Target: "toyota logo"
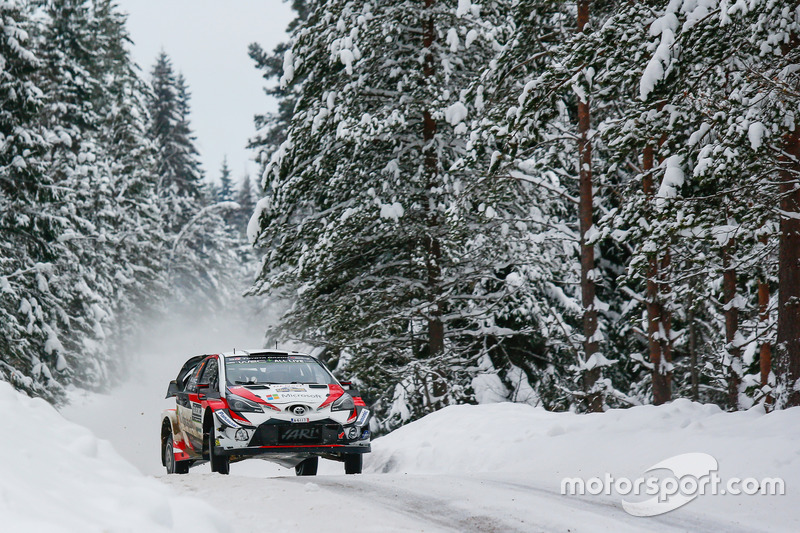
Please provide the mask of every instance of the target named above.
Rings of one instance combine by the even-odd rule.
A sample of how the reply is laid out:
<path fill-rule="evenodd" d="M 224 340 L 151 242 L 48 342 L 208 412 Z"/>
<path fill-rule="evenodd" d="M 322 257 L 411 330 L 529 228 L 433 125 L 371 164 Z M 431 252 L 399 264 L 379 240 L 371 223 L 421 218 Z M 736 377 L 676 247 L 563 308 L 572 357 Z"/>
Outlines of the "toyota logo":
<path fill-rule="evenodd" d="M 292 411 L 295 415 L 300 416 L 306 413 L 306 408 L 303 406 L 296 406 L 292 408 Z"/>

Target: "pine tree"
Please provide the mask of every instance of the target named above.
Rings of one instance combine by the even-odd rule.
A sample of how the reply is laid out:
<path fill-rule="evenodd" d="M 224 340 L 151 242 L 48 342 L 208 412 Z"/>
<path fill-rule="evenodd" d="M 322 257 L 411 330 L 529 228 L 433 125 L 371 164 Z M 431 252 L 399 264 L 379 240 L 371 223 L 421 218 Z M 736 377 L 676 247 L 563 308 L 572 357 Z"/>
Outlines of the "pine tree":
<path fill-rule="evenodd" d="M 253 185 L 250 176 L 246 174 L 243 179 L 235 199 L 236 203 L 240 206 L 234 219 L 236 228 L 241 232 L 242 236 L 245 236 L 248 223 L 256 205 L 255 194 L 253 190 Z"/>
<path fill-rule="evenodd" d="M 215 196 L 218 201 L 233 201 L 233 181 L 231 177 L 231 172 L 229 166 L 228 168 L 227 155 L 223 160 L 222 166 L 220 170 L 220 184 Z"/>
<path fill-rule="evenodd" d="M 223 300 L 238 293 L 237 275 L 242 273 L 231 265 L 241 265 L 237 253 L 237 236 L 227 225 L 223 216 L 239 207 L 233 202 L 217 202 L 204 182 L 190 121 L 190 95 L 187 83 L 183 76 L 175 73 L 166 53 L 161 52 L 152 71 L 152 93 L 148 103 L 151 119 L 149 135 L 155 147 L 159 203 L 166 232 L 165 258 L 168 281 L 188 306 L 212 309 L 219 308 Z"/>
<path fill-rule="evenodd" d="M 122 343 L 125 336 L 118 334 L 130 327 L 117 319 L 117 312 L 145 308 L 141 299 L 152 291 L 158 268 L 153 256 L 158 244 L 156 208 L 148 144 L 144 137 L 142 94 L 143 88 L 125 46 L 124 18 L 116 12 L 113 3 L 70 0 L 46 5 L 45 24 L 38 44 L 43 64 L 40 74 L 40 85 L 48 96 L 47 108 L 39 117 L 44 127 L 53 132 L 47 159 L 48 173 L 63 192 L 58 210 L 65 229 L 58 242 L 55 264 L 58 275 L 50 288 L 59 295 L 60 341 L 66 354 L 68 380 L 86 386 L 95 387 L 108 382 L 116 361 L 108 340 L 113 338 Z"/>
<path fill-rule="evenodd" d="M 54 253 L 52 246 L 62 231 L 61 222 L 48 207 L 58 200 L 51 177 L 45 172 L 46 132 L 36 120 L 44 100 L 41 89 L 34 83 L 40 63 L 29 48 L 31 41 L 25 27 L 32 29 L 35 25 L 16 4 L 4 2 L 0 6 L 0 98 L 4 104 L 0 108 L 0 232 L 0 371 L 0 377 L 25 391 L 51 399 L 59 397 L 61 390 L 53 375 L 66 367 L 56 334 L 55 297 L 49 289 Z"/>
<path fill-rule="evenodd" d="M 377 408 L 388 427 L 450 403 L 470 400 L 473 369 L 498 345 L 518 331 L 498 324 L 511 299 L 526 282 L 518 257 L 494 254 L 511 252 L 523 226 L 514 224 L 517 207 L 502 203 L 508 195 L 464 166 L 468 128 L 465 118 L 480 111 L 468 108 L 462 95 L 507 38 L 507 3 L 493 1 L 481 7 L 407 0 L 399 3 L 337 2 L 316 5 L 286 54 L 283 84 L 297 78 L 304 80 L 287 141 L 280 147 L 266 173 L 273 195 L 259 204 L 257 215 L 262 227 L 253 236 L 270 249 L 256 291 L 299 293 L 292 310 L 274 332 L 330 346 L 329 354 L 349 357 L 348 368 L 378 401 Z M 486 235 L 474 234 L 473 228 L 485 225 Z M 416 31 L 406 30 L 412 20 Z M 497 241 L 502 230 L 508 237 Z"/>
<path fill-rule="evenodd" d="M 266 166 L 272 153 L 285 141 L 297 100 L 301 93 L 299 77 L 294 77 L 285 87 L 278 83 L 283 73 L 284 59 L 289 44 L 284 42 L 277 45 L 271 53 L 266 53 L 258 43 L 253 43 L 249 46 L 248 53 L 258 70 L 262 71 L 262 77 L 271 84 L 264 88 L 265 93 L 278 101 L 278 111 L 256 116 L 255 121 L 257 132 L 250 141 L 249 146 L 257 152 L 256 159 Z M 291 0 L 292 8 L 296 12 L 296 17 L 287 28 L 287 32 L 293 32 L 307 19 L 310 13 L 312 2 L 308 0 Z"/>
<path fill-rule="evenodd" d="M 538 263 L 536 277 L 545 289 L 534 296 L 536 302 L 550 302 L 530 318 L 539 323 L 551 323 L 541 342 L 550 354 L 547 372 L 528 372 L 528 379 L 550 406 L 564 408 L 577 404 L 581 409 L 600 410 L 607 404 L 636 402 L 622 391 L 627 387 L 625 372 L 612 364 L 621 354 L 616 341 L 627 339 L 617 328 L 617 319 L 624 303 L 615 283 L 627 250 L 604 243 L 597 232 L 595 211 L 606 212 L 615 201 L 607 192 L 619 177 L 605 159 L 607 148 L 596 135 L 594 123 L 602 123 L 614 104 L 596 85 L 595 74 L 599 69 L 597 28 L 604 25 L 611 7 L 602 2 L 588 3 L 555 3 L 532 0 L 517 3 L 515 36 L 483 76 L 474 97 L 487 103 L 489 115 L 476 132 L 492 162 L 490 172 L 493 179 L 514 179 L 526 182 L 528 202 L 541 210 L 529 229 L 541 241 L 555 239 L 548 254 L 534 253 L 531 261 Z M 574 14 L 579 15 L 577 28 Z"/>
<path fill-rule="evenodd" d="M 127 46 L 130 39 L 125 26 L 127 17 L 120 13 L 113 0 L 100 0 L 95 2 L 96 39 L 102 39 L 104 43 L 99 71 L 105 73 L 103 95 L 97 106 L 101 122 L 98 141 L 103 147 L 104 163 L 111 180 L 110 185 L 114 206 L 106 215 L 105 253 L 106 263 L 114 266 L 109 272 L 109 279 L 113 279 L 111 300 L 116 320 L 111 338 L 120 352 L 124 353 L 129 339 L 140 319 L 151 311 L 163 292 L 162 266 L 159 250 L 163 248 L 165 239 L 162 228 L 156 186 L 157 181 L 153 145 L 147 137 L 148 126 L 147 97 L 149 89 L 141 78 L 138 66 L 134 63 Z"/>

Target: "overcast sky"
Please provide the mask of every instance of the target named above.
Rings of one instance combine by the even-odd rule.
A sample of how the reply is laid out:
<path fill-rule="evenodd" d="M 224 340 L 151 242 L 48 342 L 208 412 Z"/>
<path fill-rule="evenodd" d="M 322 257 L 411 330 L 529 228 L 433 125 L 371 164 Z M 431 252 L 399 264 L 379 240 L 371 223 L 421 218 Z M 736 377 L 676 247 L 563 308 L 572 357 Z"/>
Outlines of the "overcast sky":
<path fill-rule="evenodd" d="M 129 14 L 128 29 L 134 42 L 133 56 L 149 79 L 149 71 L 162 47 L 171 58 L 175 69 L 183 72 L 191 90 L 192 124 L 197 137 L 197 143 L 206 175 L 217 181 L 223 157 L 227 155 L 234 179 L 239 180 L 247 170 L 254 176 L 258 167 L 252 160 L 252 153 L 244 148 L 254 131 L 253 115 L 275 109 L 275 102 L 263 94 L 264 81 L 246 51 L 250 42 L 259 42 L 267 51 L 287 38 L 285 30 L 293 15 L 289 5 L 279 0 L 118 0 L 121 10 Z"/>

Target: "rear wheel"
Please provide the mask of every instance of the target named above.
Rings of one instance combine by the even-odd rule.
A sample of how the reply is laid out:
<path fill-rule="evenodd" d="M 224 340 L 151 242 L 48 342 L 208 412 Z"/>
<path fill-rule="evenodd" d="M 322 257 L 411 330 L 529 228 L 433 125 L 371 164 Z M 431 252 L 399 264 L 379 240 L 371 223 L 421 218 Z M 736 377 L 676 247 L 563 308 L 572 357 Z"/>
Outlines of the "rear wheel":
<path fill-rule="evenodd" d="M 209 429 L 208 436 L 208 455 L 211 467 L 211 471 L 214 472 L 226 475 L 230 473 L 230 457 L 223 455 L 219 455 L 215 453 L 215 431 L 213 426 Z"/>
<path fill-rule="evenodd" d="M 168 474 L 188 474 L 190 463 L 189 461 L 176 461 L 174 456 L 173 445 L 173 437 L 171 431 L 166 440 L 163 451 L 164 455 L 164 463 Z"/>
<path fill-rule="evenodd" d="M 306 459 L 295 466 L 296 476 L 312 476 L 316 475 L 318 467 L 319 457 L 313 457 Z"/>
<path fill-rule="evenodd" d="M 345 454 L 345 474 L 362 474 L 363 454 Z"/>

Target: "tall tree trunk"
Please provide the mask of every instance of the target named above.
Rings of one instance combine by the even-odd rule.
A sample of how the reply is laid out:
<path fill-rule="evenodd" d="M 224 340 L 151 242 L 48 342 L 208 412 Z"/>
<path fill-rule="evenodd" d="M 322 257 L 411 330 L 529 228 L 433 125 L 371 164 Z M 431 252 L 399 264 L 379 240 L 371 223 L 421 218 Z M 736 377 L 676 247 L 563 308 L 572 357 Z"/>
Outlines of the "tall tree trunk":
<path fill-rule="evenodd" d="M 443 354 L 445 336 L 441 305 L 439 299 L 441 288 L 441 244 L 438 236 L 440 221 L 436 207 L 438 203 L 429 198 L 429 208 L 427 224 L 428 233 L 425 238 L 427 280 L 429 304 L 428 333 L 428 357 L 435 359 Z M 437 124 L 429 110 L 424 110 L 423 115 L 423 152 L 428 194 L 433 195 L 437 186 L 438 168 L 438 157 L 435 144 L 435 138 L 437 131 Z M 432 9 L 436 0 L 425 0 L 425 14 L 423 20 L 423 45 L 425 52 L 423 67 L 424 78 L 432 84 L 435 73 L 435 65 L 432 48 L 436 35 Z M 442 376 L 432 375 L 433 394 L 438 398 L 434 401 L 433 409 L 441 406 L 439 399 L 447 393 L 447 386 Z"/>
<path fill-rule="evenodd" d="M 723 248 L 723 295 L 727 352 L 730 358 L 730 364 L 728 380 L 728 400 L 729 410 L 739 410 L 739 390 L 741 383 L 742 366 L 741 349 L 737 344 L 738 320 L 738 308 L 735 301 L 737 277 L 736 269 L 732 265 L 732 252 L 735 246 L 735 240 L 732 236 Z"/>
<path fill-rule="evenodd" d="M 661 302 L 659 286 L 659 260 L 655 253 L 648 258 L 648 271 L 646 287 L 646 293 L 648 324 L 648 342 L 650 361 L 653 367 L 652 374 L 653 402 L 656 406 L 671 400 L 671 372 L 668 368 L 672 353 L 668 349 L 670 344 L 669 335 L 669 329 L 664 329 L 665 322 L 669 327 L 669 320 L 664 316 L 665 310 Z M 643 190 L 648 199 L 654 196 L 653 170 L 654 166 L 654 149 L 652 145 L 646 145 L 643 154 Z"/>
<path fill-rule="evenodd" d="M 662 364 L 666 385 L 666 389 L 669 396 L 668 400 L 671 399 L 672 381 L 673 376 L 672 367 L 672 352 L 673 342 L 671 328 L 672 312 L 668 304 L 671 287 L 668 280 L 671 261 L 671 255 L 670 250 L 667 246 L 661 259 L 658 274 L 659 278 L 660 306 L 660 340 L 662 356 Z"/>
<path fill-rule="evenodd" d="M 581 286 L 583 313 L 584 357 L 588 362 L 598 350 L 598 343 L 596 337 L 598 322 L 598 315 L 595 303 L 596 290 L 594 277 L 595 267 L 594 245 L 587 242 L 587 235 L 593 223 L 592 145 L 588 136 L 590 129 L 590 104 L 587 94 L 586 101 L 578 100 L 578 148 L 579 170 L 579 207 L 581 270 Z M 601 375 L 601 367 L 596 366 L 583 372 L 583 385 L 586 407 L 590 412 L 602 412 L 604 400 L 602 394 L 594 388 Z M 582 33 L 589 19 L 590 0 L 578 0 L 577 31 Z"/>
<path fill-rule="evenodd" d="M 794 131 L 784 137 L 783 142 L 784 154 L 780 156 L 781 169 L 779 173 L 781 194 L 779 226 L 778 309 L 777 340 L 774 361 L 774 368 L 777 379 L 784 389 L 782 401 L 784 407 L 800 406 L 800 389 L 798 381 L 800 377 L 800 188 L 796 186 L 800 177 L 800 129 L 796 126 Z"/>
<path fill-rule="evenodd" d="M 762 390 L 765 392 L 765 405 L 769 407 L 773 404 L 773 398 L 771 394 L 768 390 L 771 367 L 771 344 L 765 338 L 760 345 L 760 382 Z M 769 325 L 769 301 L 770 295 L 768 282 L 764 274 L 758 282 L 758 297 L 760 332 L 761 335 L 765 335 Z M 767 241 L 767 235 L 762 235 L 759 239 L 764 245 Z"/>
<path fill-rule="evenodd" d="M 699 374 L 697 348 L 697 329 L 695 321 L 694 296 L 692 292 L 688 305 L 688 310 L 687 319 L 689 332 L 688 335 L 688 345 L 690 360 L 691 397 L 693 401 L 699 401 Z"/>

